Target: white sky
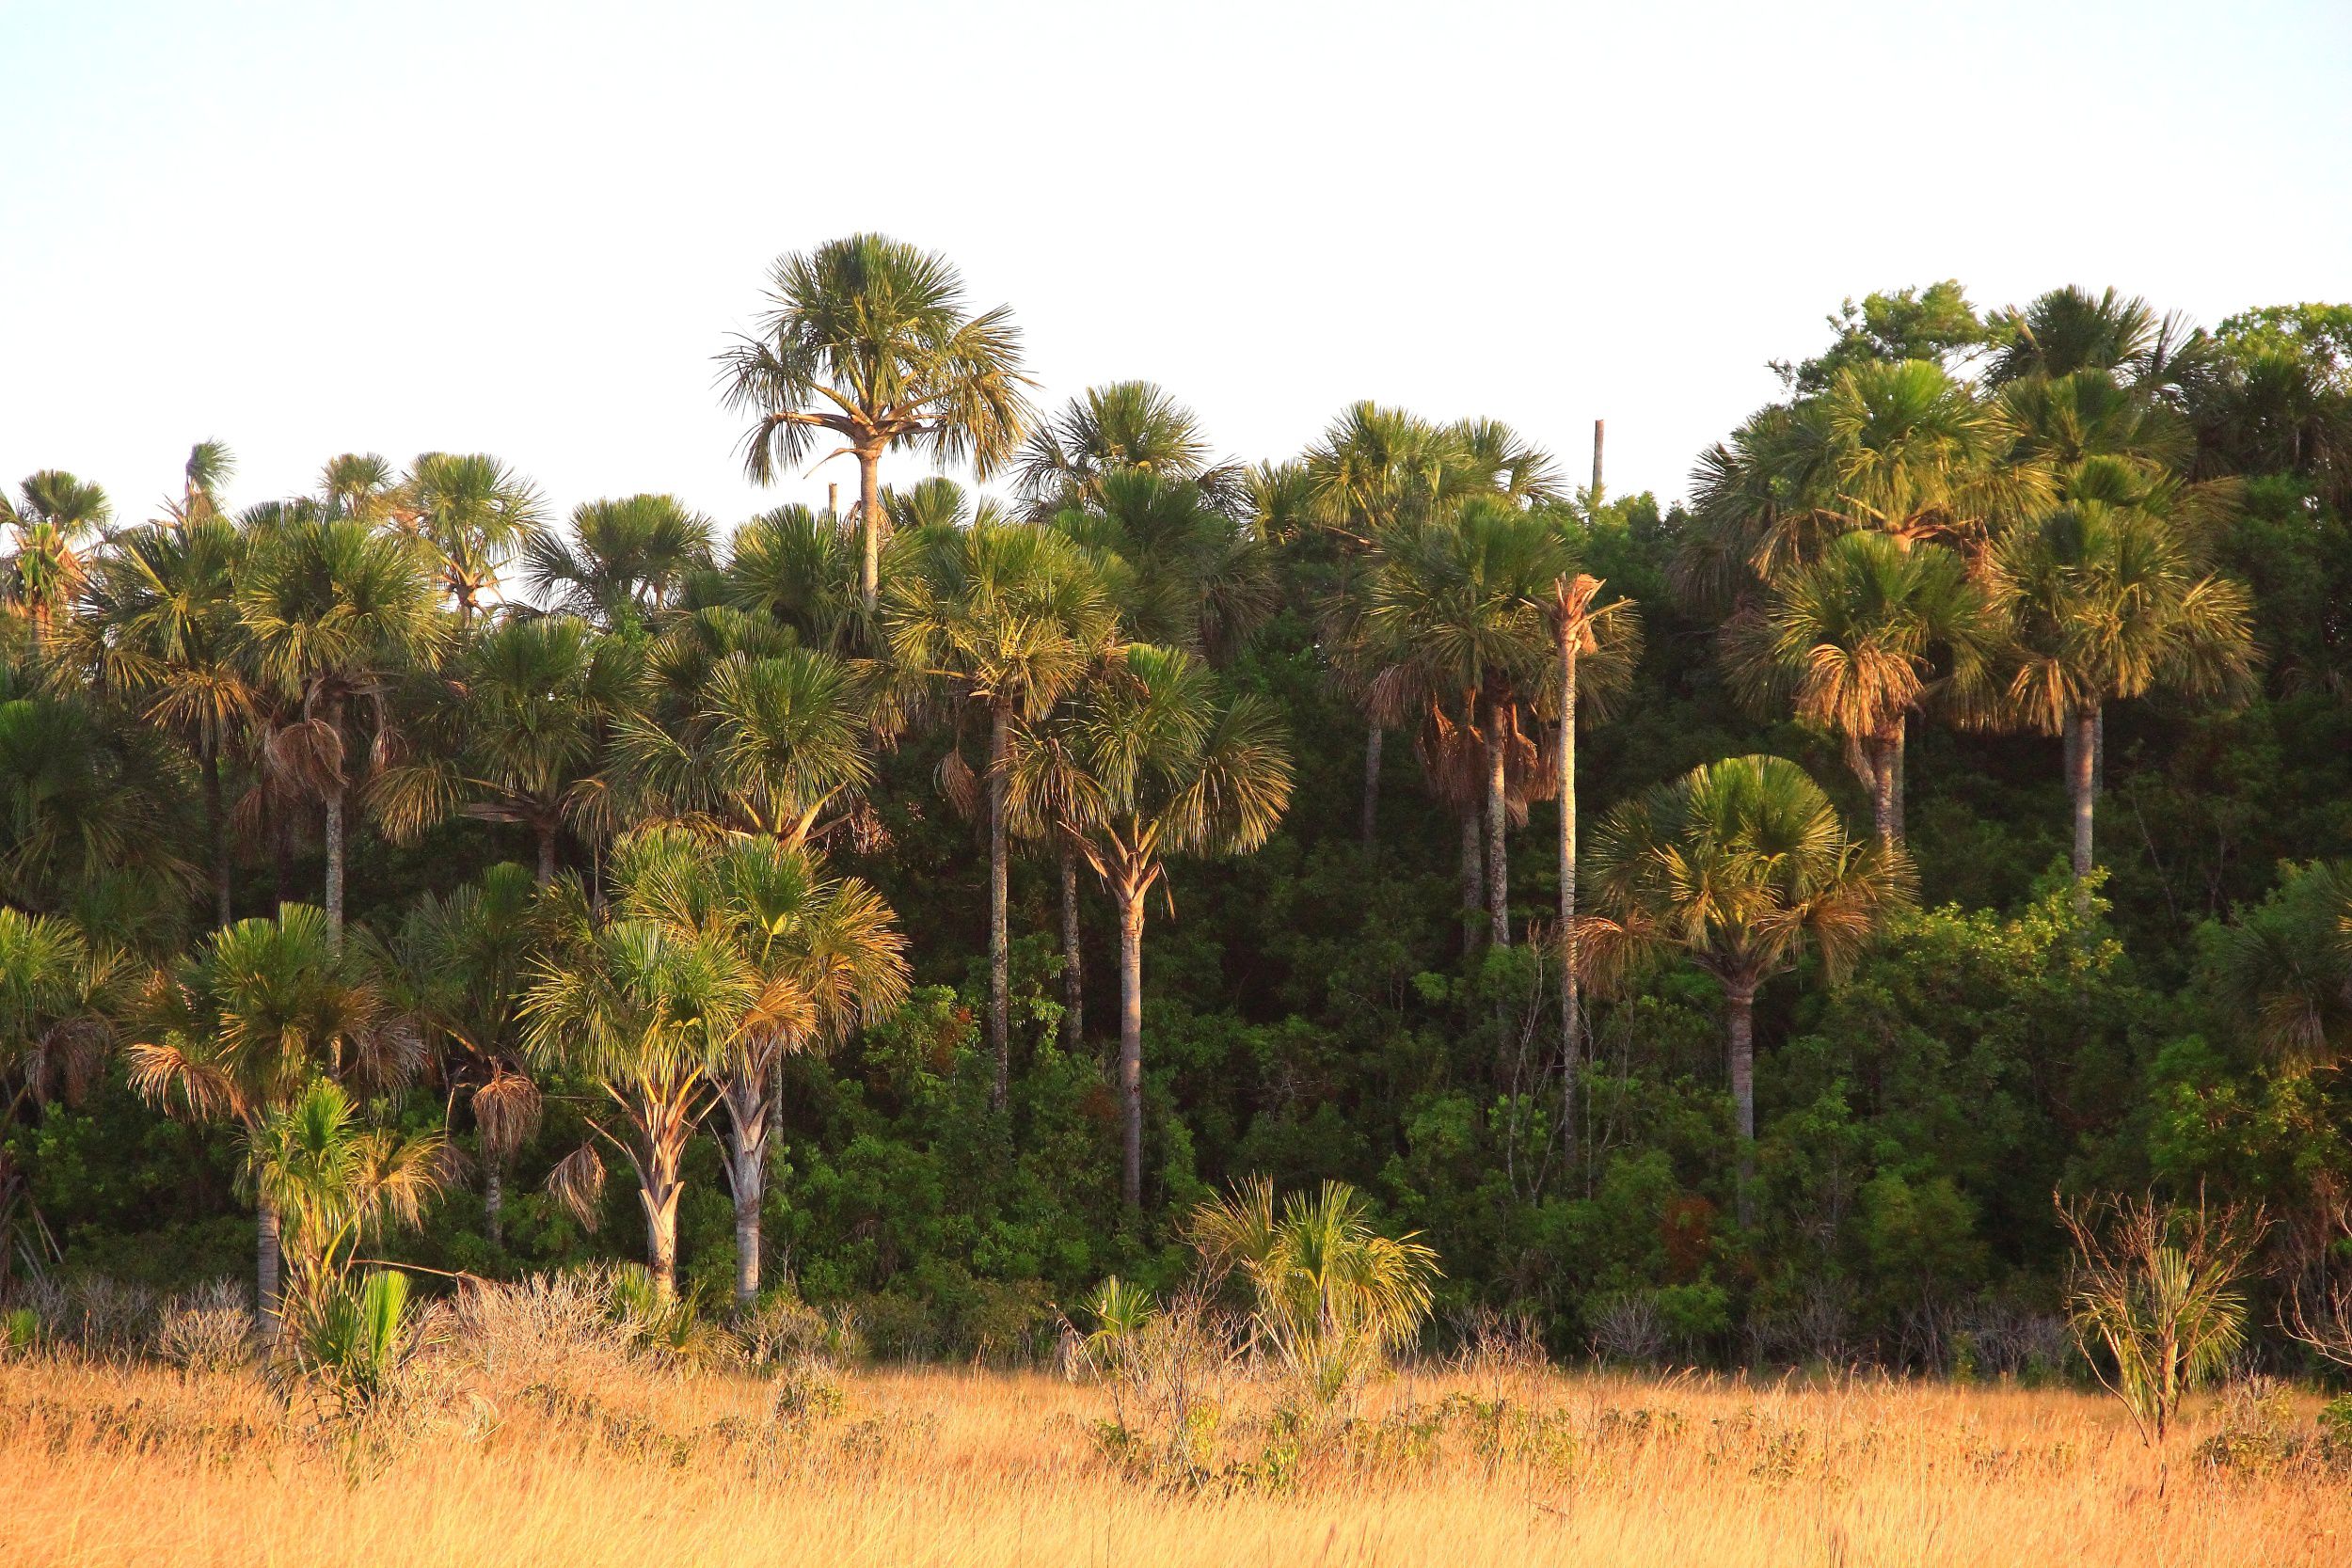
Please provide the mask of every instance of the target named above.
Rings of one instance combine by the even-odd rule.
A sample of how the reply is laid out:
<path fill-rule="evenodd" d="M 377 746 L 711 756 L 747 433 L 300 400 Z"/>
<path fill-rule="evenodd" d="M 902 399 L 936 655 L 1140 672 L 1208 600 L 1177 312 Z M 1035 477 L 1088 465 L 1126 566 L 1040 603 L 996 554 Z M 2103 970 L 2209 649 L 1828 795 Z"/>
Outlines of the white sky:
<path fill-rule="evenodd" d="M 1147 375 L 1196 405 L 1219 444 L 1248 458 L 1294 452 L 1346 402 L 1367 395 L 1441 417 L 1491 413 L 1551 446 L 1581 478 L 1593 418 L 1608 418 L 1610 487 L 1680 495 L 1693 455 L 1776 389 L 1763 361 L 1814 350 L 1840 296 L 1958 276 L 1981 306 L 2011 302 L 2063 281 L 2118 285 L 2211 323 L 2248 305 L 2352 295 L 2352 5 L 2337 0 L 1665 5 L 899 4 L 148 3 L 0 0 L 0 478 L 61 466 L 105 483 L 124 516 L 149 515 L 193 440 L 217 435 L 239 452 L 238 502 L 300 489 L 336 451 L 490 450 L 535 478 L 561 508 L 598 495 L 670 489 L 723 521 L 855 478 L 846 460 L 763 494 L 742 481 L 710 357 L 754 312 L 772 256 L 868 227 L 948 253 L 981 303 L 1014 306 L 1046 407 L 1096 381 Z"/>

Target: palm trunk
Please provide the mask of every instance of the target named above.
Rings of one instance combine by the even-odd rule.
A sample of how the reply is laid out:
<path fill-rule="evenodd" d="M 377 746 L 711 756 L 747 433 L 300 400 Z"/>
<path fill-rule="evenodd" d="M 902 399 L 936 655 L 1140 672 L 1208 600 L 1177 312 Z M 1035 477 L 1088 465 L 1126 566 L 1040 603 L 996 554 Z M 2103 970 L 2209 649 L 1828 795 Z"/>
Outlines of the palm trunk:
<path fill-rule="evenodd" d="M 1508 909 L 1506 753 L 1502 713 L 1490 715 L 1486 740 L 1486 888 L 1491 942 L 1498 948 L 1510 946 L 1510 929 Z"/>
<path fill-rule="evenodd" d="M 1898 727 L 1893 739 L 1894 794 L 1892 814 L 1894 836 L 1899 842 L 1906 837 L 1907 766 L 1907 738 L 1909 716 L 1905 715 Z"/>
<path fill-rule="evenodd" d="M 1874 736 L 1864 742 L 1870 775 L 1873 820 L 1877 838 L 1882 846 L 1891 847 L 1899 836 L 1899 743 Z"/>
<path fill-rule="evenodd" d="M 860 470 L 860 517 L 862 528 L 861 592 L 864 608 L 869 618 L 875 614 L 878 606 L 880 545 L 882 522 L 879 478 L 880 451 L 861 451 L 856 453 Z"/>
<path fill-rule="evenodd" d="M 1077 855 L 1073 846 L 1065 839 L 1058 846 L 1058 868 L 1060 884 L 1064 1006 L 1061 1031 L 1065 1050 L 1074 1054 L 1082 1049 L 1084 1037 L 1084 993 Z"/>
<path fill-rule="evenodd" d="M 727 1171 L 733 1196 L 737 1271 L 735 1294 L 738 1307 L 747 1308 L 755 1303 L 761 1285 L 761 1211 L 764 1196 L 768 1116 L 767 1094 L 762 1092 L 771 1080 L 771 1069 L 762 1067 L 757 1073 L 740 1073 L 726 1088 L 731 1134 L 727 1147 Z"/>
<path fill-rule="evenodd" d="M 1562 1118 L 1564 1160 L 1571 1181 L 1579 1152 L 1577 1103 L 1581 1051 L 1579 986 L 1577 972 L 1577 816 L 1576 780 L 1577 636 L 1569 617 L 1562 615 L 1560 628 L 1563 695 L 1559 745 L 1559 900 L 1562 956 Z"/>
<path fill-rule="evenodd" d="M 502 1250 L 502 1210 L 503 1189 L 501 1162 L 495 1153 L 485 1150 L 484 1157 L 484 1224 L 485 1239 L 494 1251 Z"/>
<path fill-rule="evenodd" d="M 1755 1119 L 1753 1028 L 1754 986 L 1750 983 L 1725 984 L 1729 1074 L 1738 1143 L 1738 1215 L 1742 1228 L 1753 1225 L 1753 1201 Z"/>
<path fill-rule="evenodd" d="M 1122 1196 L 1128 1209 L 1139 1209 L 1141 1202 L 1142 1144 L 1142 942 L 1146 889 L 1123 884 L 1119 891 L 1120 909 L 1121 1004 L 1119 1078 L 1122 1111 Z"/>
<path fill-rule="evenodd" d="M 1366 738 L 1360 827 L 1361 841 L 1368 847 L 1375 841 L 1381 769 L 1384 750 L 1385 729 L 1375 722 L 1370 728 Z"/>
<path fill-rule="evenodd" d="M 216 926 L 224 928 L 233 923 L 231 865 L 217 746 L 208 741 L 203 750 L 202 779 L 209 845 L 212 858 Z"/>
<path fill-rule="evenodd" d="M 1480 813 L 1475 805 L 1465 804 L 1458 812 L 1461 846 L 1462 918 L 1466 947 L 1474 944 L 1477 916 L 1485 906 L 1484 879 L 1484 847 L 1481 834 Z"/>
<path fill-rule="evenodd" d="M 345 789 L 338 784 L 328 793 L 325 804 L 325 831 L 326 863 L 325 898 L 330 947 L 340 952 L 342 938 L 345 895 L 344 825 Z"/>
<path fill-rule="evenodd" d="M 257 1199 L 257 1245 L 256 1249 L 257 1317 L 264 1338 L 275 1339 L 280 1323 L 280 1293 L 279 1285 L 281 1254 L 280 1215 L 272 1202 L 265 1196 Z"/>
<path fill-rule="evenodd" d="M 556 870 L 557 829 L 552 822 L 541 822 L 536 827 L 537 849 L 536 886 L 546 888 L 552 882 Z"/>
<path fill-rule="evenodd" d="M 676 1267 L 676 1208 L 681 1188 L 675 1169 L 657 1169 L 649 1173 L 641 1185 L 640 1198 L 647 1221 L 648 1266 L 659 1298 L 665 1302 L 675 1298 Z"/>
<path fill-rule="evenodd" d="M 2070 748 L 2070 789 L 2073 804 L 2073 871 L 2078 884 L 2077 910 L 2088 910 L 2090 896 L 2087 883 L 2094 865 L 2094 819 L 2095 800 L 2096 710 L 2077 712 L 2072 719 L 2072 744 Z"/>
<path fill-rule="evenodd" d="M 987 802 L 990 863 L 988 948 L 990 967 L 989 1038 L 995 1064 L 991 1094 L 991 1109 L 1001 1114 L 1009 1102 L 1009 874 L 1005 797 L 1009 715 L 1000 706 L 992 710 Z"/>

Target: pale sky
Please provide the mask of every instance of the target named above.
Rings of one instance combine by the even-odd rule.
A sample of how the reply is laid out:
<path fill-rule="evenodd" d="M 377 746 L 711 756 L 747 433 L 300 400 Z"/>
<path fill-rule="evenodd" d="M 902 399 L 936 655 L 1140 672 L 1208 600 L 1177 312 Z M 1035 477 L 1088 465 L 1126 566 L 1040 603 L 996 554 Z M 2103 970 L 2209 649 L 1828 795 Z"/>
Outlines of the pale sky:
<path fill-rule="evenodd" d="M 162 3 L 0 0 L 0 480 L 56 466 L 103 483 L 125 518 L 151 515 L 193 440 L 217 436 L 240 454 L 239 504 L 302 488 L 335 451 L 492 451 L 533 478 L 560 510 L 599 495 L 669 489 L 723 522 L 855 479 L 846 459 L 765 492 L 744 482 L 711 357 L 755 311 L 773 256 L 866 228 L 947 253 L 981 304 L 1013 306 L 1046 408 L 1097 381 L 1149 376 L 1197 407 L 1219 446 L 1247 458 L 1292 454 L 1355 398 L 1508 420 L 1583 473 L 1593 419 L 1609 420 L 1609 487 L 1681 495 L 1694 455 L 1777 389 L 1763 362 L 1817 349 L 1841 296 L 1955 276 L 1987 307 L 2068 281 L 2116 285 L 2211 324 L 2245 306 L 2352 295 L 2352 4 L 2332 0 L 1670 5 L 907 4 Z"/>

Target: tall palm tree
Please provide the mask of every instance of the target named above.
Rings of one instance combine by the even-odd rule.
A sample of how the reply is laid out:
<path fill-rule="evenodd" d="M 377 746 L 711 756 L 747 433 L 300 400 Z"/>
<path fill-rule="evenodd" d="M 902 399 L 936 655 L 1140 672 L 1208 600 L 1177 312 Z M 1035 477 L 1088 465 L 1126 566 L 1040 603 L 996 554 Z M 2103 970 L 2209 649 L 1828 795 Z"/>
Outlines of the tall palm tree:
<path fill-rule="evenodd" d="M 422 1026 L 453 1103 L 462 1093 L 473 1118 L 481 1156 L 485 1239 L 494 1250 L 501 1248 L 506 1168 L 539 1125 L 543 1099 L 523 1060 L 521 1006 L 524 980 L 548 937 L 548 922 L 536 898 L 537 884 L 522 866 L 502 863 L 445 895 L 427 892 L 408 911 L 386 948 L 405 1008 Z"/>
<path fill-rule="evenodd" d="M 1102 502 L 1102 481 L 1112 473 L 1137 469 L 1168 481 L 1190 481 L 1216 508 L 1230 513 L 1240 511 L 1247 482 L 1246 470 L 1234 460 L 1217 460 L 1195 413 L 1152 382 L 1131 380 L 1092 387 L 1031 433 L 1015 466 L 1015 487 L 1035 520 L 1044 520 L 1062 511 Z"/>
<path fill-rule="evenodd" d="M 711 923 L 730 940 L 759 988 L 755 1017 L 739 1031 L 721 1074 L 723 1101 L 728 1113 L 727 1170 L 735 1204 L 738 1304 L 748 1307 L 756 1298 L 761 1281 L 761 1208 L 783 1057 L 845 1038 L 856 1027 L 878 1021 L 903 1001 L 910 988 L 904 940 L 886 903 L 864 880 L 832 876 L 813 851 L 763 837 L 727 834 L 711 850 L 700 876 L 669 893 L 671 916 L 692 926 Z"/>
<path fill-rule="evenodd" d="M 0 496 L 0 521 L 10 525 L 11 546 L 5 578 L 6 595 L 26 617 L 37 641 L 44 641 L 53 623 L 80 589 L 85 573 L 84 547 L 112 520 L 112 507 L 103 488 L 62 470 L 40 470 L 22 481 L 19 502 L 12 506 Z"/>
<path fill-rule="evenodd" d="M 1881 841 L 1890 845 L 1902 834 L 1901 742 L 1906 717 L 1939 699 L 1971 721 L 1988 717 L 1995 696 L 1994 662 L 1998 647 L 1997 628 L 1960 554 L 1937 544 L 1906 544 L 1888 533 L 1858 532 L 1842 535 L 1781 583 L 1764 612 L 1726 643 L 1734 673 L 1745 695 L 1759 706 L 1789 700 L 1802 721 L 1841 736 L 1857 755 L 1857 770 L 1869 785 L 1875 829 Z"/>
<path fill-rule="evenodd" d="M 221 494 L 235 468 L 234 452 L 223 442 L 213 438 L 194 443 L 183 466 L 183 497 L 170 507 L 173 522 L 189 523 L 227 515 Z"/>
<path fill-rule="evenodd" d="M 1577 1095 L 1582 1059 L 1582 1022 L 1579 994 L 1577 731 L 1580 724 L 1605 716 L 1607 704 L 1626 689 L 1640 655 L 1643 630 L 1638 608 L 1629 600 L 1600 601 L 1603 579 L 1580 572 L 1557 579 L 1551 610 L 1558 659 L 1556 789 L 1560 802 L 1559 847 L 1559 935 L 1562 956 L 1562 1115 L 1564 1156 L 1572 1169 L 1578 1154 Z M 1587 702 L 1586 672 L 1592 675 L 1591 695 L 1599 701 Z"/>
<path fill-rule="evenodd" d="M 1100 821 L 1086 834 L 1085 853 L 1112 894 L 1120 917 L 1121 991 L 1120 1087 L 1123 1115 L 1122 1196 L 1131 1209 L 1141 1203 L 1142 1098 L 1142 948 L 1147 897 L 1165 879 L 1170 857 L 1240 854 L 1259 847 L 1275 830 L 1289 800 L 1294 777 L 1287 734 L 1269 706 L 1249 694 L 1227 696 L 1213 673 L 1184 651 L 1134 643 L 1081 696 L 1076 719 L 1078 756 L 1101 797 Z"/>
<path fill-rule="evenodd" d="M 183 747 L 196 760 L 200 775 L 217 927 L 233 920 L 232 863 L 222 768 L 258 723 L 260 704 L 234 593 L 244 545 L 235 528 L 192 483 L 192 497 L 176 521 L 122 533 L 91 565 L 78 614 L 61 635 L 58 667 L 120 701 Z"/>
<path fill-rule="evenodd" d="M 931 527 L 905 536 L 895 552 L 893 581 L 882 622 L 893 663 L 905 677 L 922 683 L 960 732 L 966 718 L 985 725 L 989 758 L 982 779 L 990 852 L 989 942 L 991 977 L 989 1040 L 996 1062 L 992 1104 L 1001 1111 L 1009 1092 L 1009 1064 L 1007 800 L 1011 730 L 1016 722 L 1040 721 L 1101 658 L 1118 631 L 1114 604 L 1094 563 L 1065 536 L 1052 530 L 980 516 L 969 528 Z M 960 744 L 948 757 L 950 793 L 968 794 L 969 768 L 961 765 Z"/>
<path fill-rule="evenodd" d="M 2079 498 L 2003 539 L 1988 565 L 1988 603 L 2007 628 L 2011 653 L 2004 700 L 2018 721 L 2049 735 L 2072 735 L 2067 769 L 2074 818 L 2073 867 L 2086 901 L 2094 855 L 2096 724 L 2106 705 L 2161 687 L 2198 699 L 2235 700 L 2249 692 L 2257 658 L 2249 594 L 2235 580 L 2202 569 L 2195 533 L 2169 510 L 2163 490 L 2141 489 L 2107 499 Z"/>
<path fill-rule="evenodd" d="M 925 451 L 941 463 L 967 461 L 981 480 L 1012 456 L 1028 415 L 1018 333 L 1008 307 L 969 314 L 961 277 L 944 257 L 878 234 L 862 233 L 777 259 L 756 328 L 721 356 L 726 404 L 755 420 L 744 439 L 747 471 L 761 484 L 808 457 L 821 433 L 839 441 L 860 466 L 859 518 L 865 534 L 860 594 L 869 615 L 878 606 L 882 515 L 879 473 L 883 454 L 899 446 Z"/>
<path fill-rule="evenodd" d="M 1557 518 L 1482 496 L 1464 502 L 1451 517 L 1381 531 L 1365 590 L 1365 630 L 1387 676 L 1454 705 L 1481 747 L 1486 854 L 1484 879 L 1491 940 L 1498 946 L 1509 945 L 1507 842 L 1513 752 L 1535 752 L 1523 719 L 1549 673 L 1557 644 L 1551 615 L 1559 581 L 1572 574 L 1573 557 Z"/>
<path fill-rule="evenodd" d="M 345 913 L 345 810 L 357 769 L 348 766 L 358 708 L 365 711 L 371 760 L 378 767 L 398 757 L 398 733 L 390 699 L 393 682 L 407 670 L 435 664 L 450 639 L 451 627 L 438 602 L 433 562 L 424 546 L 411 535 L 375 529 L 356 516 L 294 515 L 253 534 L 237 585 L 237 605 L 260 673 L 300 716 L 270 737 L 270 767 L 314 796 L 324 805 L 326 842 L 326 916 L 332 939 L 340 944 Z"/>
<path fill-rule="evenodd" d="M 322 910 L 290 903 L 273 919 L 250 918 L 214 933 L 167 973 L 156 975 L 135 1014 L 125 1052 L 132 1088 L 151 1102 L 196 1119 L 234 1121 L 252 1138 L 271 1112 L 289 1106 L 316 1076 L 345 1078 L 365 1088 L 388 1088 L 406 1080 L 421 1059 L 420 1042 L 413 1022 L 390 1006 L 374 963 L 359 948 L 340 945 Z M 257 1194 L 257 1304 L 263 1320 L 274 1323 L 278 1310 L 281 1216 L 267 1188 Z"/>
<path fill-rule="evenodd" d="M 1995 348 L 1985 367 L 1986 380 L 1995 388 L 2031 377 L 2059 377 L 2086 370 L 2108 372 L 2152 393 L 2177 388 L 2184 378 L 2199 374 L 2212 355 L 2212 341 L 2175 312 L 2160 316 L 2143 298 L 2120 296 L 2111 286 L 2095 298 L 2083 289 L 2071 285 L 2041 294 L 2026 308 L 1995 312 L 1989 324 Z"/>
<path fill-rule="evenodd" d="M 534 1064 L 579 1073 L 598 1085 L 621 1116 L 617 1133 L 592 1119 L 593 1135 L 620 1149 L 634 1172 L 647 1228 L 648 1267 L 663 1300 L 675 1294 L 677 1207 L 686 1143 L 719 1094 L 718 1084 L 744 1030 L 767 1026 L 766 997 L 758 977 L 725 931 L 709 922 L 689 923 L 675 917 L 680 892 L 703 873 L 704 845 L 683 830 L 662 827 L 623 838 L 613 851 L 610 895 L 602 908 L 592 906 L 573 878 L 557 884 L 554 949 L 532 964 L 522 1008 L 525 1047 Z M 560 1165 L 553 1186 L 585 1214 L 588 1196 L 601 1184 L 602 1165 L 592 1141 Z"/>
<path fill-rule="evenodd" d="M 430 544 L 438 562 L 441 585 L 457 610 L 461 626 L 469 626 L 500 586 L 499 570 L 543 531 L 545 503 L 534 486 L 490 454 L 430 453 L 418 456 L 406 480 L 403 523 Z"/>
<path fill-rule="evenodd" d="M 650 621 L 676 605 L 691 575 L 711 564 L 712 524 L 670 495 L 643 495 L 581 503 L 570 515 L 570 538 L 545 529 L 532 533 L 522 545 L 524 580 L 547 610 L 579 615 L 608 630 Z"/>
<path fill-rule="evenodd" d="M 1594 880 L 1602 912 L 1580 926 L 1580 958 L 1597 985 L 1619 985 L 1633 965 L 1655 956 L 1677 954 L 1718 981 L 1725 999 L 1728 1067 L 1739 1147 L 1740 1222 L 1751 1224 L 1755 1126 L 1753 1009 L 1756 990 L 1812 950 L 1833 979 L 1840 977 L 1889 912 L 1908 903 L 1914 879 L 1910 862 L 1899 847 L 1851 839 L 1829 799 L 1797 765 L 1777 757 L 1752 754 L 1703 766 L 1613 810 L 1596 835 Z"/>

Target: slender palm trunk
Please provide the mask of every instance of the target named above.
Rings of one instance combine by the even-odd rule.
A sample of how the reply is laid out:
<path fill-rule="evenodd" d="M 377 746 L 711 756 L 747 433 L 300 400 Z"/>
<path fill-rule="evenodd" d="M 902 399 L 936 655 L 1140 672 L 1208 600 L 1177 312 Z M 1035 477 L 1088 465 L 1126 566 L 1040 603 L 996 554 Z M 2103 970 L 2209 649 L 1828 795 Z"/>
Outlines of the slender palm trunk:
<path fill-rule="evenodd" d="M 1753 1224 L 1754 1144 L 1756 1128 L 1754 1081 L 1753 1010 L 1755 989 L 1752 983 L 1727 983 L 1724 988 L 1727 1016 L 1728 1064 L 1738 1145 L 1738 1215 L 1743 1228 Z"/>
<path fill-rule="evenodd" d="M 264 1338 L 276 1338 L 280 1318 L 281 1225 L 278 1211 L 265 1196 L 257 1199 L 257 1244 L 256 1251 L 257 1315 Z"/>
<path fill-rule="evenodd" d="M 338 784 L 328 794 L 325 802 L 325 832 L 326 863 L 325 894 L 329 944 L 335 950 L 341 950 L 343 930 L 345 890 L 344 827 L 345 788 Z"/>
<path fill-rule="evenodd" d="M 1499 948 L 1511 945 L 1508 906 L 1506 743 L 1503 733 L 1504 714 L 1498 711 L 1490 716 L 1486 741 L 1486 888 L 1491 942 Z"/>
<path fill-rule="evenodd" d="M 273 912 L 294 898 L 293 868 L 292 828 L 288 813 L 281 802 L 268 806 L 267 814 L 273 873 Z"/>
<path fill-rule="evenodd" d="M 879 479 L 880 450 L 856 451 L 860 471 L 860 495 L 859 511 L 862 531 L 861 592 L 865 610 L 870 618 L 876 611 L 878 604 L 882 513 Z"/>
<path fill-rule="evenodd" d="M 990 965 L 989 1039 L 995 1063 L 991 1094 L 991 1109 L 1002 1114 L 1009 1101 L 1009 875 L 1006 808 L 1009 713 L 1000 707 L 992 710 L 987 802 L 990 863 L 988 949 Z"/>
<path fill-rule="evenodd" d="M 735 1293 L 738 1307 L 750 1307 L 756 1300 L 761 1285 L 761 1212 L 764 1196 L 769 1105 L 772 1069 L 763 1065 L 756 1070 L 739 1071 L 728 1084 L 725 1094 L 731 1132 L 726 1145 L 727 1172 L 733 1197 L 737 1268 Z"/>
<path fill-rule="evenodd" d="M 1481 831 L 1481 813 L 1476 805 L 1465 803 L 1458 812 L 1461 851 L 1462 913 L 1466 947 L 1474 944 L 1477 919 L 1486 903 L 1484 888 L 1484 847 Z"/>
<path fill-rule="evenodd" d="M 2078 711 L 2072 719 L 2073 742 L 2068 759 L 2073 807 L 2073 872 L 2078 883 L 2077 907 L 2087 909 L 2089 900 L 2088 879 L 2094 866 L 2095 756 L 2097 710 Z"/>
<path fill-rule="evenodd" d="M 1873 820 L 1877 838 L 1883 846 L 1892 847 L 1899 835 L 1900 755 L 1899 742 L 1873 736 L 1863 742 L 1870 774 Z"/>
<path fill-rule="evenodd" d="M 219 755 L 216 743 L 207 741 L 202 752 L 202 781 L 209 846 L 212 859 L 216 927 L 224 928 L 233 923 L 232 872 L 224 806 Z"/>
<path fill-rule="evenodd" d="M 1892 813 L 1894 837 L 1899 841 L 1906 838 L 1907 765 L 1907 736 L 1910 717 L 1907 713 L 1898 725 L 1893 740 L 1894 792 Z"/>
<path fill-rule="evenodd" d="M 1581 1053 L 1577 933 L 1577 827 L 1576 769 L 1577 638 L 1570 617 L 1562 616 L 1560 630 L 1563 696 L 1558 750 L 1560 816 L 1559 838 L 1559 901 L 1561 945 L 1562 1119 L 1564 1160 L 1572 1181 L 1579 1152 L 1577 1105 Z"/>
<path fill-rule="evenodd" d="M 503 1199 L 502 1161 L 495 1152 L 485 1149 L 484 1153 L 484 1222 L 485 1239 L 494 1251 L 502 1249 L 502 1212 Z"/>
<path fill-rule="evenodd" d="M 1119 1076 L 1122 1116 L 1122 1196 L 1129 1209 L 1139 1209 L 1141 1200 L 1143 1109 L 1142 1093 L 1142 947 L 1146 889 L 1125 882 L 1119 888 L 1120 947 L 1120 959 L 1121 989 L 1120 1035 Z"/>
<path fill-rule="evenodd" d="M 1381 770 L 1384 750 L 1385 729 L 1375 722 L 1370 728 L 1366 738 L 1360 828 L 1361 840 L 1369 847 L 1375 840 Z"/>
<path fill-rule="evenodd" d="M 1057 844 L 1060 888 L 1064 1007 L 1060 1030 L 1065 1049 L 1073 1054 L 1082 1049 L 1084 1037 L 1084 996 L 1077 855 L 1073 847 L 1065 839 Z"/>
<path fill-rule="evenodd" d="M 536 827 L 537 863 L 535 876 L 536 886 L 546 888 L 552 882 L 556 870 L 557 829 L 553 822 L 541 822 Z"/>

